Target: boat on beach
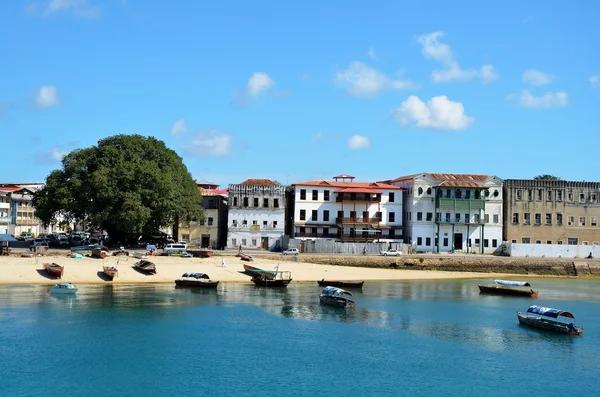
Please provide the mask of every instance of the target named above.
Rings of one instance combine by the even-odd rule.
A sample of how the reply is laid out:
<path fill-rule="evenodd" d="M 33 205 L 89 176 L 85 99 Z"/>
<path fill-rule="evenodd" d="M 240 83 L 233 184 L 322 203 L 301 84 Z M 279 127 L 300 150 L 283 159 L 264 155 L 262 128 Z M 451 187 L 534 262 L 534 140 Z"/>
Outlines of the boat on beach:
<path fill-rule="evenodd" d="M 269 287 L 287 287 L 292 280 L 291 271 L 275 271 L 275 274 L 265 273 L 258 274 L 251 279 L 254 284 L 258 286 Z"/>
<path fill-rule="evenodd" d="M 322 291 L 319 296 L 320 302 L 327 305 L 339 307 L 346 308 L 354 307 L 356 304 L 354 300 L 350 298 L 353 295 L 348 291 L 343 290 L 343 289 L 331 286 L 327 286 Z"/>
<path fill-rule="evenodd" d="M 78 290 L 78 289 L 74 284 L 67 282 L 62 282 L 52 287 L 51 288 L 51 293 L 56 294 L 75 294 Z"/>
<path fill-rule="evenodd" d="M 145 260 L 140 260 L 139 262 L 135 263 L 135 267 L 140 270 L 146 273 L 152 274 L 156 274 L 156 265 L 152 262 Z"/>
<path fill-rule="evenodd" d="M 520 281 L 498 280 L 494 280 L 494 284 L 490 286 L 478 285 L 480 292 L 484 294 L 504 295 L 513 296 L 524 296 L 534 298 L 538 298 L 538 291 L 534 291 L 531 286 L 528 282 Z"/>
<path fill-rule="evenodd" d="M 574 321 L 575 321 L 574 316 L 571 312 L 550 308 L 538 306 L 529 306 L 526 313 L 517 312 L 518 321 L 521 324 L 536 328 L 575 336 L 583 335 L 583 326 L 575 326 Z M 565 321 L 560 321 L 561 317 L 573 320 L 569 322 Z"/>
<path fill-rule="evenodd" d="M 175 282 L 176 286 L 185 287 L 213 288 L 217 287 L 220 281 L 215 281 L 211 280 L 207 274 L 203 273 L 184 273 L 181 277 L 181 279 L 176 279 Z"/>
<path fill-rule="evenodd" d="M 339 280 L 327 280 L 323 279 L 319 281 L 317 281 L 319 286 L 331 286 L 341 288 L 355 288 L 359 289 L 363 287 L 364 281 Z"/>
<path fill-rule="evenodd" d="M 254 259 L 252 256 L 246 254 L 242 254 L 241 253 L 240 258 L 242 261 L 246 261 L 250 262 L 255 260 Z"/>
<path fill-rule="evenodd" d="M 55 263 L 44 263 L 43 266 L 49 275 L 49 276 L 53 276 L 58 278 L 62 278 L 62 276 L 64 273 L 64 266 L 61 266 Z"/>
<path fill-rule="evenodd" d="M 244 274 L 248 275 L 252 277 L 264 275 L 265 278 L 269 278 L 273 279 L 277 273 L 277 271 L 273 270 L 268 270 L 262 269 L 249 265 L 243 264 L 244 270 Z"/>
<path fill-rule="evenodd" d="M 106 258 L 107 254 L 107 250 L 104 250 L 98 247 L 92 249 L 91 254 L 92 257 L 95 258 L 103 259 Z"/>
<path fill-rule="evenodd" d="M 118 269 L 114 266 L 103 266 L 103 272 L 106 276 L 112 280 L 116 277 L 118 276 Z"/>

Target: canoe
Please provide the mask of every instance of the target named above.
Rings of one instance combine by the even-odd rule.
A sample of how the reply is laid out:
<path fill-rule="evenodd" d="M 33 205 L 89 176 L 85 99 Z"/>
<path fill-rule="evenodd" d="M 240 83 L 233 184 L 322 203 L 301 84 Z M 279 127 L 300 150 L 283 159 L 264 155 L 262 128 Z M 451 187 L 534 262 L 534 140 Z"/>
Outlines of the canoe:
<path fill-rule="evenodd" d="M 138 261 L 140 262 L 135 263 L 135 267 L 139 269 L 144 272 L 151 274 L 156 274 L 156 265 L 152 262 L 144 260 Z"/>
<path fill-rule="evenodd" d="M 103 272 L 106 276 L 112 280 L 113 279 L 118 276 L 118 270 L 116 267 L 112 266 L 103 266 Z"/>
<path fill-rule="evenodd" d="M 62 278 L 64 271 L 64 267 L 59 265 L 55 263 L 44 263 L 43 265 L 45 270 L 47 271 L 50 276 L 53 276 L 58 278 Z"/>
<path fill-rule="evenodd" d="M 487 294 L 499 295 L 516 296 L 521 296 L 534 298 L 538 298 L 538 291 L 534 291 L 532 288 L 522 289 L 500 286 L 498 285 L 488 286 L 478 285 L 480 293 Z"/>
<path fill-rule="evenodd" d="M 323 279 L 319 281 L 318 280 L 318 285 L 326 287 L 327 286 L 331 286 L 341 288 L 362 288 L 364 283 L 364 281 L 360 281 L 338 280 L 327 280 Z"/>

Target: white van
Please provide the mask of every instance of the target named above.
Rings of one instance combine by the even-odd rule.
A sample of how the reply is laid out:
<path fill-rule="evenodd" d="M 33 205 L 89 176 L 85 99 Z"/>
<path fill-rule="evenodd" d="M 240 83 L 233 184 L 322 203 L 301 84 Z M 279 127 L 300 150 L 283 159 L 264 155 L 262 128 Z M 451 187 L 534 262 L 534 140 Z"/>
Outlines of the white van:
<path fill-rule="evenodd" d="M 186 252 L 187 248 L 187 244 L 181 243 L 174 243 L 170 244 L 167 244 L 164 249 L 164 251 L 168 254 L 181 253 Z"/>

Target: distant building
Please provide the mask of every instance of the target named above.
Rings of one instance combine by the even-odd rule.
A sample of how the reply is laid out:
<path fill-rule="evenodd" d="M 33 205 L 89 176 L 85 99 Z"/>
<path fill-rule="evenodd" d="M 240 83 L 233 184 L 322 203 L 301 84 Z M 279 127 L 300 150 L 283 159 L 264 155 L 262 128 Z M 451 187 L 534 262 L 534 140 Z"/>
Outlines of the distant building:
<path fill-rule="evenodd" d="M 34 191 L 44 185 L 40 184 L 27 184 L 27 186 L 12 184 L 0 184 L 0 233 L 12 234 L 16 237 L 22 233 L 30 233 L 38 236 L 42 231 L 40 222 L 35 215 L 35 210 L 32 203 L 33 195 Z"/>
<path fill-rule="evenodd" d="M 317 180 L 292 184 L 294 205 L 293 222 L 293 237 L 300 239 L 334 239 L 341 242 L 402 242 L 402 188 L 385 183 L 371 182 L 354 182 L 355 177 L 345 174 L 334 177 L 330 180 Z"/>
<path fill-rule="evenodd" d="M 229 184 L 229 190 L 228 205 L 229 209 L 228 213 L 227 242 L 227 247 L 244 247 L 259 248 L 271 250 L 279 248 L 281 237 L 284 233 L 285 215 L 285 187 L 267 179 L 249 179 L 239 184 Z"/>
<path fill-rule="evenodd" d="M 490 253 L 497 249 L 502 241 L 502 190 L 503 180 L 495 176 L 464 174 L 421 173 L 397 178 L 388 182 L 404 189 L 404 217 L 405 242 L 413 245 L 417 252 L 451 252 L 458 251 L 480 253 Z"/>
<path fill-rule="evenodd" d="M 600 182 L 582 182 L 542 180 L 517 180 L 507 179 L 504 184 L 504 210 L 505 218 L 504 241 L 518 243 L 543 244 L 598 245 L 600 241 L 600 228 L 598 222 L 600 215 Z"/>

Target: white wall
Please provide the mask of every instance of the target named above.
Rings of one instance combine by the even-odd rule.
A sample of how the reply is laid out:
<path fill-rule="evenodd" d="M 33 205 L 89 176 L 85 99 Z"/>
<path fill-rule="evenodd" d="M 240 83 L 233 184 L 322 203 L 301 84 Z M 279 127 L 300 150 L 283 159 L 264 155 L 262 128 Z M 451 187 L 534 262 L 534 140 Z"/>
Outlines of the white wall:
<path fill-rule="evenodd" d="M 229 211 L 227 242 L 228 247 L 236 247 L 241 244 L 246 247 L 260 247 L 262 237 L 269 237 L 269 249 L 275 248 L 278 240 L 284 233 L 285 213 L 283 209 L 276 211 L 272 210 L 248 209 L 235 209 Z M 260 230 L 252 230 L 253 220 L 260 226 Z M 242 244 L 242 239 L 246 239 L 246 245 Z M 247 220 L 247 225 L 243 225 L 243 220 Z M 256 244 L 252 244 L 252 240 L 256 240 Z M 233 226 L 235 221 L 237 221 L 237 226 Z M 262 225 L 266 220 L 267 226 Z M 274 227 L 274 222 L 278 223 Z M 232 242 L 235 238 L 235 244 Z"/>
<path fill-rule="evenodd" d="M 594 258 L 600 258 L 600 245 L 570 245 L 548 244 L 531 244 L 509 243 L 505 243 L 506 249 L 505 253 L 513 257 L 535 257 L 558 258 L 586 258 L 591 252 L 593 257 Z"/>

